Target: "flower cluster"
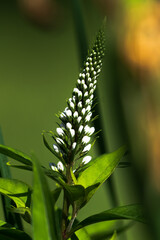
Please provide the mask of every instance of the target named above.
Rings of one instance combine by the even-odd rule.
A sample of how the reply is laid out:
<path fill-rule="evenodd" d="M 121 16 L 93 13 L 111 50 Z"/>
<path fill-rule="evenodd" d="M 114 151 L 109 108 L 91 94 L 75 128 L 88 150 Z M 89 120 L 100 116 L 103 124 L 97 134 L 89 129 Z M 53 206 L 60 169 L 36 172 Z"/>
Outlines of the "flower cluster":
<path fill-rule="evenodd" d="M 60 161 L 57 165 L 53 164 L 51 166 L 52 169 L 61 171 L 65 170 L 63 165 L 71 164 L 75 163 L 77 159 L 83 158 L 81 165 L 82 164 L 87 164 L 91 160 L 91 156 L 86 156 L 91 148 L 91 136 L 95 133 L 95 128 L 90 126 L 92 119 L 92 108 L 94 97 L 94 92 L 96 88 L 97 79 L 101 70 L 102 64 L 102 59 L 104 55 L 105 46 L 104 39 L 104 34 L 103 30 L 100 30 L 97 36 L 95 43 L 93 47 L 90 51 L 86 60 L 84 67 L 82 71 L 79 75 L 76 86 L 73 90 L 72 97 L 67 100 L 67 105 L 68 105 L 62 113 L 60 113 L 59 118 L 61 120 L 61 124 L 59 126 L 56 130 L 57 133 L 53 135 L 54 141 L 55 139 L 55 144 L 53 144 L 53 148 L 54 154 L 58 157 Z"/>

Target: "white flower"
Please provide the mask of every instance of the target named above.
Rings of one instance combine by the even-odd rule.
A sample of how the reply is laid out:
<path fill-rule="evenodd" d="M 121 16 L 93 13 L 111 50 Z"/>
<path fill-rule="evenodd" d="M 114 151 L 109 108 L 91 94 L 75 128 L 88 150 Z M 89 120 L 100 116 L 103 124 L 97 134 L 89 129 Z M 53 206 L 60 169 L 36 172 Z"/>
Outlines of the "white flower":
<path fill-rule="evenodd" d="M 88 98 L 86 101 L 86 104 L 90 104 L 91 102 L 90 98 L 89 100 Z"/>
<path fill-rule="evenodd" d="M 93 83 L 90 83 L 89 86 L 91 88 L 93 88 Z"/>
<path fill-rule="evenodd" d="M 84 95 L 84 97 L 87 97 L 88 95 L 88 91 L 86 91 Z"/>
<path fill-rule="evenodd" d="M 85 81 L 83 80 L 81 82 L 83 86 L 85 83 Z"/>
<path fill-rule="evenodd" d="M 81 108 L 82 108 L 82 104 L 81 100 L 78 104 L 78 107 Z"/>
<path fill-rule="evenodd" d="M 77 119 L 77 121 L 79 124 L 82 119 L 82 117 L 80 115 Z"/>
<path fill-rule="evenodd" d="M 76 99 L 74 95 L 72 98 L 72 99 L 75 104 Z"/>
<path fill-rule="evenodd" d="M 85 84 L 83 84 L 83 88 L 86 90 L 87 89 L 87 85 Z"/>
<path fill-rule="evenodd" d="M 82 110 L 82 114 L 84 115 L 86 111 L 86 109 L 84 107 Z"/>
<path fill-rule="evenodd" d="M 61 136 L 65 135 L 64 134 L 64 130 L 63 132 L 62 128 L 57 128 L 56 130 L 58 135 Z"/>
<path fill-rule="evenodd" d="M 94 71 L 94 69 L 95 68 L 91 67 L 91 71 Z"/>
<path fill-rule="evenodd" d="M 93 93 L 90 97 L 91 101 L 94 97 L 94 96 Z"/>
<path fill-rule="evenodd" d="M 73 118 L 78 118 L 78 112 L 76 110 L 73 115 L 75 117 Z"/>
<path fill-rule="evenodd" d="M 88 136 L 84 136 L 82 139 L 82 143 L 85 144 L 86 144 L 90 141 L 90 137 Z"/>
<path fill-rule="evenodd" d="M 55 144 L 53 144 L 53 148 L 56 153 L 59 153 L 59 149 L 57 145 Z"/>
<path fill-rule="evenodd" d="M 64 142 L 61 138 L 56 138 L 56 142 L 61 145 L 65 143 Z"/>
<path fill-rule="evenodd" d="M 82 74 L 80 72 L 79 76 L 81 79 Z"/>
<path fill-rule="evenodd" d="M 73 129 L 69 129 L 70 131 L 71 136 L 74 137 L 75 135 L 75 130 Z"/>
<path fill-rule="evenodd" d="M 83 126 L 81 124 L 78 130 L 80 134 L 81 133 L 83 129 Z"/>
<path fill-rule="evenodd" d="M 90 78 L 88 78 L 88 81 L 91 82 L 93 80 Z"/>
<path fill-rule="evenodd" d="M 51 163 L 49 164 L 52 170 L 54 171 L 58 171 L 58 170 L 55 164 L 53 163 Z"/>
<path fill-rule="evenodd" d="M 92 158 L 91 156 L 85 156 L 82 161 L 83 164 L 86 164 L 90 162 Z"/>
<path fill-rule="evenodd" d="M 69 103 L 70 107 L 74 109 L 75 106 L 73 102 L 71 102 Z"/>
<path fill-rule="evenodd" d="M 90 92 L 90 94 L 93 94 L 94 93 L 94 89 L 91 89 Z"/>
<path fill-rule="evenodd" d="M 73 92 L 78 93 L 79 91 L 79 89 L 78 88 L 75 88 L 74 87 Z"/>
<path fill-rule="evenodd" d="M 71 123 L 67 122 L 66 125 L 67 128 L 69 129 L 73 128 L 72 127 Z"/>
<path fill-rule="evenodd" d="M 90 136 L 95 132 L 95 128 L 93 127 L 90 128 L 87 124 L 84 128 L 85 135 L 86 134 L 88 134 Z"/>
<path fill-rule="evenodd" d="M 66 114 L 69 118 L 70 116 L 71 118 L 72 114 L 71 110 L 66 110 Z"/>
<path fill-rule="evenodd" d="M 86 76 L 89 80 L 90 74 L 89 73 L 86 73 Z"/>
<path fill-rule="evenodd" d="M 94 80 L 94 86 L 97 82 L 97 80 Z"/>
<path fill-rule="evenodd" d="M 91 111 L 85 118 L 85 121 L 88 122 L 91 120 L 91 114 L 90 116 Z"/>
<path fill-rule="evenodd" d="M 60 160 L 57 164 L 57 166 L 58 170 L 63 171 L 64 171 L 64 167 L 61 161 Z"/>
<path fill-rule="evenodd" d="M 85 74 L 83 72 L 82 77 L 85 78 Z"/>
<path fill-rule="evenodd" d="M 77 80 L 78 84 L 81 84 L 81 80 L 79 79 Z"/>
<path fill-rule="evenodd" d="M 89 63 L 87 62 L 84 64 L 87 66 L 89 66 Z"/>
<path fill-rule="evenodd" d="M 91 144 L 87 144 L 89 145 L 85 146 L 82 152 L 86 152 L 90 150 L 91 148 Z"/>
<path fill-rule="evenodd" d="M 63 111 L 60 115 L 60 116 L 62 119 L 66 117 L 65 113 Z"/>
<path fill-rule="evenodd" d="M 94 70 L 93 75 L 96 75 L 96 71 L 95 72 Z"/>
<path fill-rule="evenodd" d="M 77 144 L 75 141 L 72 145 L 72 149 L 75 149 Z"/>
<path fill-rule="evenodd" d="M 86 109 L 87 112 L 90 112 L 91 110 L 91 106 L 89 104 Z"/>
<path fill-rule="evenodd" d="M 82 97 L 82 92 L 80 91 L 78 91 L 78 97 Z"/>
<path fill-rule="evenodd" d="M 88 73 L 90 69 L 88 68 L 90 67 L 86 67 L 86 70 Z"/>

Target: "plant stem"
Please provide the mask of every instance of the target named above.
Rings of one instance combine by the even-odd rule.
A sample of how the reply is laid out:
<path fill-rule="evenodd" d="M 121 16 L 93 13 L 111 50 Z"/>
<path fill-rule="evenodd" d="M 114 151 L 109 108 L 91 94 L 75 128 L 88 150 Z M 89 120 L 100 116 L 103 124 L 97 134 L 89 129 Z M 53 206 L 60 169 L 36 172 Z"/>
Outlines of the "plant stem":
<path fill-rule="evenodd" d="M 64 191 L 63 207 L 62 212 L 62 229 L 61 227 L 62 231 L 62 239 L 65 239 L 67 225 L 68 219 L 68 215 L 70 203 L 69 203 L 65 190 Z M 66 167 L 66 172 L 67 184 L 71 184 L 72 183 L 72 179 L 71 175 L 70 170 L 72 166 L 73 165 L 69 164 Z"/>
<path fill-rule="evenodd" d="M 75 204 L 73 207 L 72 217 L 66 230 L 66 234 L 70 232 L 71 229 L 77 215 L 77 212 Z"/>

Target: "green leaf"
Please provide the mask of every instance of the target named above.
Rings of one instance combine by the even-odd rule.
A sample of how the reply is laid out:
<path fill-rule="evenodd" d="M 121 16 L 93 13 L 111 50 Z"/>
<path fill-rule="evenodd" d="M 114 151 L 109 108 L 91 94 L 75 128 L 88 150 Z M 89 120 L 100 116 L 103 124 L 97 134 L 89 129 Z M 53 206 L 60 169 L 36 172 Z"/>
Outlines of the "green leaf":
<path fill-rule="evenodd" d="M 111 238 L 108 240 L 115 240 L 117 237 L 116 231 L 115 231 Z"/>
<path fill-rule="evenodd" d="M 126 146 L 122 146 L 122 147 L 115 151 L 109 154 L 106 154 L 102 155 L 94 160 L 90 166 L 82 172 L 78 178 L 77 183 L 87 188 L 88 188 L 92 186 L 96 186 L 97 183 L 97 187 L 93 188 L 92 191 L 89 191 L 89 195 L 86 198 L 86 202 L 92 197 L 95 192 L 106 179 L 111 175 L 126 151 Z"/>
<path fill-rule="evenodd" d="M 98 183 L 101 184 L 110 176 L 125 153 L 126 151 L 126 146 L 122 146 L 122 147 L 115 151 L 111 153 L 102 155 L 94 160 L 92 165 L 86 169 L 82 172 L 78 179 L 78 184 L 82 185 L 86 188 L 93 185 Z"/>
<path fill-rule="evenodd" d="M 22 223 L 21 219 L 19 215 L 12 214 L 9 210 L 11 203 L 11 199 L 5 196 L 1 196 L 2 200 L 2 204 L 4 213 L 5 220 L 9 223 L 18 228 L 21 230 L 23 229 Z M 11 175 L 10 168 L 6 165 L 7 161 L 8 161 L 6 156 L 2 154 L 0 154 L 0 177 L 6 178 L 10 178 L 11 180 Z M 4 142 L 1 127 L 0 130 L 0 144 L 4 144 Z"/>
<path fill-rule="evenodd" d="M 57 239 L 55 228 L 55 216 L 54 209 L 52 204 L 52 200 L 51 193 L 48 186 L 45 176 L 42 169 L 40 165 L 35 157 L 33 157 L 34 167 L 34 178 L 33 199 L 33 210 L 32 208 L 33 216 L 33 232 L 34 240 L 50 240 Z"/>
<path fill-rule="evenodd" d="M 127 219 L 136 221 L 144 223 L 146 223 L 146 220 L 143 213 L 142 206 L 137 204 L 135 204 L 131 205 L 123 206 L 111 209 L 94 215 L 87 218 L 74 227 L 70 234 L 82 228 L 91 224 L 92 224 L 104 221 L 116 220 Z"/>
<path fill-rule="evenodd" d="M 27 155 L 22 152 L 19 151 L 14 149 L 1 144 L 0 145 L 0 153 L 12 158 L 24 164 L 28 165 L 32 165 L 31 158 Z"/>
<path fill-rule="evenodd" d="M 112 236 L 114 231 L 118 232 L 116 233 L 118 234 L 123 232 L 127 230 L 131 227 L 132 227 L 134 223 L 133 221 L 126 224 L 119 227 L 117 223 L 118 223 L 119 220 L 111 220 L 113 221 L 108 221 L 96 223 L 91 225 L 89 225 L 86 227 L 85 228 L 89 234 L 92 240 L 99 240 L 99 239 L 103 240 Z"/>
<path fill-rule="evenodd" d="M 51 193 L 53 201 L 54 206 L 57 201 L 60 195 L 62 188 L 60 187 L 58 187 L 51 192 Z"/>
<path fill-rule="evenodd" d="M 90 236 L 89 235 L 85 229 L 84 228 L 79 230 L 74 234 L 78 237 L 79 240 L 85 240 L 83 239 L 87 240 L 91 240 Z"/>
<path fill-rule="evenodd" d="M 14 201 L 17 207 L 26 207 L 26 204 L 29 196 L 31 192 L 31 188 L 25 183 L 21 181 L 13 179 L 10 179 L 0 178 L 0 193 L 1 193 L 5 195 Z"/>
<path fill-rule="evenodd" d="M 26 240 L 32 240 L 30 236 L 24 232 L 19 230 L 15 229 L 0 227 L 0 239 L 3 240 L 23 240 L 21 239 Z"/>

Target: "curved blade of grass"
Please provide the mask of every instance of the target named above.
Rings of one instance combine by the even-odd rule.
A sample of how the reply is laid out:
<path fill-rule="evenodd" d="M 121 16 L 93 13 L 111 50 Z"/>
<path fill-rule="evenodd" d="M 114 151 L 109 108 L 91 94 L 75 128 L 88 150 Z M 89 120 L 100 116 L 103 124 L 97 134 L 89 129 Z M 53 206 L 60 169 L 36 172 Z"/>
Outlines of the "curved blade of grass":
<path fill-rule="evenodd" d="M 69 236 L 74 232 L 75 232 L 80 229 L 91 224 L 92 224 L 104 221 L 117 220 L 125 219 L 132 220 L 144 223 L 146 223 L 146 220 L 143 213 L 142 206 L 138 204 L 135 204 L 131 205 L 123 206 L 111 209 L 89 217 L 82 221 L 76 226 L 74 227 L 69 235 Z"/>
<path fill-rule="evenodd" d="M 0 144 L 0 153 L 12 158 L 24 164 L 28 165 L 32 165 L 32 162 L 30 157 L 22 152 L 7 146 Z"/>
<path fill-rule="evenodd" d="M 34 174 L 33 197 L 33 206 L 32 210 L 33 216 L 33 234 L 34 240 L 52 240 L 57 239 L 55 227 L 55 216 L 54 209 L 52 203 L 52 197 L 44 174 L 42 169 L 40 165 L 35 157 L 33 157 L 34 166 L 33 170 Z"/>

